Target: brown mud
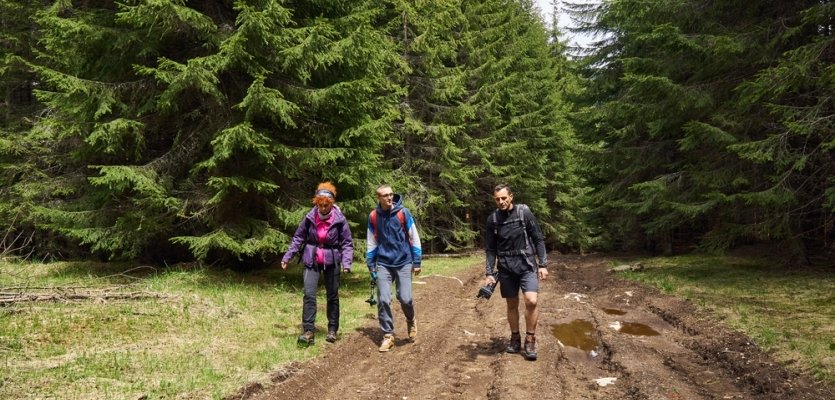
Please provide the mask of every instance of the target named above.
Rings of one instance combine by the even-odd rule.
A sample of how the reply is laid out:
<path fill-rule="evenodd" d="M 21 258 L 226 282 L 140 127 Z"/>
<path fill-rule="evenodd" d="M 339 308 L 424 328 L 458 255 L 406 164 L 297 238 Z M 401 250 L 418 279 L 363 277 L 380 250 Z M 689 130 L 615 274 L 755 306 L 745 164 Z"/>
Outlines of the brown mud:
<path fill-rule="evenodd" d="M 334 345 L 318 339 L 316 345 L 327 347 L 320 358 L 308 362 L 289 365 L 274 373 L 270 387 L 252 383 L 228 399 L 569 399 L 835 399 L 835 390 L 784 369 L 744 335 L 724 327 L 717 318 L 687 302 L 661 293 L 656 289 L 620 279 L 608 270 L 608 259 L 600 256 L 552 255 L 549 278 L 540 284 L 540 318 L 537 330 L 538 361 L 526 361 L 521 355 L 503 353 L 509 333 L 504 302 L 497 293 L 488 301 L 474 297 L 482 281 L 483 270 L 476 266 L 454 277 L 434 276 L 428 271 L 416 280 L 415 291 L 419 333 L 415 344 L 405 341 L 405 320 L 395 304 L 397 344 L 388 354 L 376 351 L 381 337 L 375 318 L 355 332 L 345 333 Z M 573 325 L 587 327 L 573 334 L 584 336 L 586 346 L 576 345 L 577 337 L 559 328 Z M 632 333 L 623 332 L 623 326 L 640 327 Z"/>

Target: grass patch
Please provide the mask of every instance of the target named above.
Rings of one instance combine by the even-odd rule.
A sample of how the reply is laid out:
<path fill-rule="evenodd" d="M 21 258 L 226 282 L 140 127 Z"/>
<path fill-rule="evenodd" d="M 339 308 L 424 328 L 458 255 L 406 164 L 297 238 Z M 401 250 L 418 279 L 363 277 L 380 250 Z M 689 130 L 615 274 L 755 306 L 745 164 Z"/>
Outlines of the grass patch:
<path fill-rule="evenodd" d="M 306 349 L 297 347 L 296 338 L 300 332 L 302 293 L 301 267 L 293 265 L 286 271 L 276 268 L 244 274 L 192 265 L 185 265 L 162 269 L 121 264 L 71 263 L 33 264 L 29 263 L 0 263 L 0 293 L 56 292 L 60 288 L 62 293 L 100 293 L 104 290 L 165 295 L 160 298 L 103 300 L 95 298 L 57 302 L 26 302 L 0 307 L 0 398 L 30 399 L 39 398 L 79 399 L 84 398 L 223 398 L 250 381 L 269 382 L 269 373 L 293 361 L 303 361 L 317 356 L 323 346 L 326 327 L 324 288 L 320 286 L 317 321 L 320 332 L 316 345 Z M 362 262 L 357 262 L 354 273 L 342 276 L 340 289 L 341 307 L 341 331 L 343 338 L 377 317 L 376 312 L 365 301 L 369 295 L 368 275 Z M 480 257 L 428 259 L 424 261 L 424 274 L 451 275 L 480 263 Z"/>
<path fill-rule="evenodd" d="M 831 384 L 835 383 L 835 276 L 832 271 L 801 269 L 790 270 L 770 264 L 766 261 L 740 257 L 696 255 L 652 258 L 640 261 L 647 268 L 642 271 L 624 273 L 625 277 L 653 285 L 667 293 L 686 298 L 699 305 L 710 309 L 723 318 L 728 326 L 746 333 L 763 349 L 770 352 L 782 363 L 811 374 L 818 380 Z"/>

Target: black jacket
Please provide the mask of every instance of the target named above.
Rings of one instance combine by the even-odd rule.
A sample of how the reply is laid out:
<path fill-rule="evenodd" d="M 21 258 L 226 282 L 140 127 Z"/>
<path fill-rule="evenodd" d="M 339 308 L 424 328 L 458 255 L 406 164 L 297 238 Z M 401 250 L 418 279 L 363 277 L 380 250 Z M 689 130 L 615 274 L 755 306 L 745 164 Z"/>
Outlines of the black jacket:
<path fill-rule="evenodd" d="M 487 219 L 485 236 L 485 248 L 487 259 L 485 271 L 487 275 L 494 275 L 497 261 L 499 268 L 519 272 L 529 269 L 535 270 L 537 266 L 543 266 L 547 264 L 547 258 L 544 241 L 544 237 L 533 214 L 525 204 L 515 204 L 510 211 L 495 210 Z M 539 259 L 539 263 L 535 262 L 534 256 Z"/>

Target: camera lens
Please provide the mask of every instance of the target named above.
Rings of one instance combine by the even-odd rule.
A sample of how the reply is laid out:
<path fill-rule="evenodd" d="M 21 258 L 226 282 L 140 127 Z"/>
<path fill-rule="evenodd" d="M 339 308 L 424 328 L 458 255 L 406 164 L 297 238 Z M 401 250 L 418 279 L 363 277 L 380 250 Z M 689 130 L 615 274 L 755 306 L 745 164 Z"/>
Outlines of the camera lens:
<path fill-rule="evenodd" d="M 495 289 L 495 284 L 488 284 L 479 289 L 479 290 L 477 294 L 477 298 L 484 298 L 489 300 L 493 293 L 494 287 Z"/>

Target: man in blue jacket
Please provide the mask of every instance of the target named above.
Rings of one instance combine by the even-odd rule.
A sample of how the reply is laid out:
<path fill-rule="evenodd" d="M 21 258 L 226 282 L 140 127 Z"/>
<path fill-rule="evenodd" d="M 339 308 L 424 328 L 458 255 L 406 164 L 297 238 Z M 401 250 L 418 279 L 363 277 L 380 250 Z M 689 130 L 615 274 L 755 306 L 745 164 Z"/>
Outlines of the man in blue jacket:
<path fill-rule="evenodd" d="M 376 189 L 378 205 L 369 216 L 367 227 L 367 246 L 366 259 L 372 280 L 378 288 L 378 320 L 384 335 L 379 351 L 387 352 L 394 346 L 395 342 L 393 319 L 391 305 L 391 286 L 393 281 L 396 287 L 396 294 L 407 321 L 407 330 L 409 339 L 414 342 L 417 332 L 412 292 L 412 274 L 418 275 L 421 271 L 422 250 L 417 228 L 409 210 L 403 206 L 401 195 L 394 194 L 390 185 L 382 185 Z"/>

